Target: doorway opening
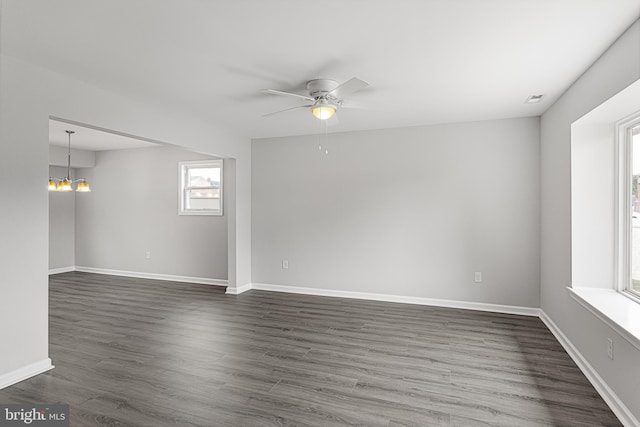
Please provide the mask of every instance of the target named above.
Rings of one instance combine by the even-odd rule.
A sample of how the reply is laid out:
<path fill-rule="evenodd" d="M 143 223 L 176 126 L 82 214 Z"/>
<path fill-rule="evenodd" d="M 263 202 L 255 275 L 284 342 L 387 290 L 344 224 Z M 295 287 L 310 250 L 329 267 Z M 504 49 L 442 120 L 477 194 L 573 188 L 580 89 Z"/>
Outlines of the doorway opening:
<path fill-rule="evenodd" d="M 48 175 L 57 176 L 66 171 L 67 159 L 67 130 L 74 131 L 71 149 L 71 174 L 86 179 L 91 185 L 91 192 L 87 193 L 52 191 L 49 195 L 49 274 L 78 271 L 226 286 L 229 276 L 229 216 L 223 207 L 220 215 L 179 215 L 180 163 L 188 161 L 209 161 L 225 163 L 228 159 L 222 159 L 212 154 L 192 151 L 179 145 L 156 141 L 51 116 L 49 123 L 50 158 Z M 223 168 L 225 184 L 234 179 L 227 167 Z M 224 186 L 220 197 L 227 197 L 234 185 Z"/>

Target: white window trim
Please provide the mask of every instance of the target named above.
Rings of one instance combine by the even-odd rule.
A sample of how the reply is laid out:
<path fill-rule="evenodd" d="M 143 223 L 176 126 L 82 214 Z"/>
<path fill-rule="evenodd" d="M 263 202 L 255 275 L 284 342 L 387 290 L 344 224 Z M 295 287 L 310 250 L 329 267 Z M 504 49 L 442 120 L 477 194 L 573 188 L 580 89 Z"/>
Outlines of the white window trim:
<path fill-rule="evenodd" d="M 629 289 L 631 282 L 631 243 L 630 238 L 632 205 L 630 196 L 631 188 L 632 158 L 632 129 L 640 125 L 640 112 L 636 112 L 615 123 L 616 140 L 615 149 L 616 167 L 615 220 L 615 260 L 616 264 L 614 281 L 615 289 L 635 302 L 640 304 L 640 297 Z"/>
<path fill-rule="evenodd" d="M 224 210 L 224 182 L 223 184 L 224 170 L 223 168 L 224 164 L 223 159 L 210 159 L 212 160 L 192 161 L 183 161 L 178 163 L 178 215 L 194 216 L 223 216 Z M 193 167 L 200 167 L 207 166 L 220 168 L 220 210 L 185 210 L 184 206 L 185 202 L 184 187 L 185 182 L 184 181 L 185 177 L 184 170 L 184 166 Z"/>

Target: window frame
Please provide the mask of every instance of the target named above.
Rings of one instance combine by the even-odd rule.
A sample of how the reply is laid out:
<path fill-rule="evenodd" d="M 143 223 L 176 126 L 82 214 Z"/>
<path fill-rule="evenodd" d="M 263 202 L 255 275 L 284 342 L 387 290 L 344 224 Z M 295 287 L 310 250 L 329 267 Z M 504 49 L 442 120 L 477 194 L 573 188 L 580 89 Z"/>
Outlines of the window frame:
<path fill-rule="evenodd" d="M 617 171 L 616 190 L 616 239 L 617 239 L 615 256 L 617 265 L 615 282 L 617 291 L 640 304 L 640 292 L 631 289 L 632 280 L 631 273 L 632 265 L 631 260 L 632 252 L 631 243 L 632 221 L 632 210 L 633 152 L 632 148 L 633 142 L 633 129 L 640 127 L 640 111 L 632 114 L 616 123 L 616 167 Z"/>
<path fill-rule="evenodd" d="M 223 159 L 213 159 L 209 160 L 185 161 L 178 162 L 178 215 L 215 216 L 223 216 L 224 212 L 224 187 L 223 183 L 224 171 L 224 164 Z M 186 179 L 189 168 L 207 168 L 205 167 L 220 168 L 220 205 L 219 209 L 190 209 L 186 208 L 186 204 L 187 198 L 186 193 L 188 189 Z"/>

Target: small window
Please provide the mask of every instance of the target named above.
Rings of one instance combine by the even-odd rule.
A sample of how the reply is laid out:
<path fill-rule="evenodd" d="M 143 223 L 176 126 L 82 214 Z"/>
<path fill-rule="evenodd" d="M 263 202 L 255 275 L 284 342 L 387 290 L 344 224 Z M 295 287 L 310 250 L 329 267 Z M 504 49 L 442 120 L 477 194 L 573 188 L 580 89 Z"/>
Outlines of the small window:
<path fill-rule="evenodd" d="M 223 215 L 223 160 L 196 161 L 179 162 L 179 215 Z"/>

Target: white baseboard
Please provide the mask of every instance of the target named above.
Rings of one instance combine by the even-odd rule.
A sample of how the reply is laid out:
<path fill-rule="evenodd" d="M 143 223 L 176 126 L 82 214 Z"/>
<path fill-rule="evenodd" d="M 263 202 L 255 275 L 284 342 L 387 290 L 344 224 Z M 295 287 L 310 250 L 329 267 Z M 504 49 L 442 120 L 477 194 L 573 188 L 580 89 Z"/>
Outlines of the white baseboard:
<path fill-rule="evenodd" d="M 75 266 L 71 266 L 67 267 L 63 267 L 59 268 L 49 269 L 49 275 L 64 273 L 75 271 L 77 271 L 76 270 Z"/>
<path fill-rule="evenodd" d="M 243 293 L 252 289 L 252 284 L 250 283 L 245 285 L 237 287 L 229 286 L 227 288 L 225 293 L 227 294 L 236 295 Z"/>
<path fill-rule="evenodd" d="M 252 289 L 279 292 L 335 297 L 359 299 L 411 304 L 464 309 L 531 316 L 538 317 L 540 309 L 536 308 L 515 306 L 484 303 L 449 300 L 382 294 L 312 288 L 276 285 L 261 283 L 251 283 L 246 290 L 244 286 L 242 292 Z"/>
<path fill-rule="evenodd" d="M 0 375 L 0 389 L 2 389 L 17 383 L 54 368 L 51 359 L 47 358 L 40 361 L 23 367 L 2 375 Z"/>
<path fill-rule="evenodd" d="M 560 343 L 600 395 L 624 426 L 632 427 L 633 426 L 640 426 L 640 422 L 617 396 L 573 344 L 544 311 L 540 310 L 540 318 L 547 327 Z"/>
<path fill-rule="evenodd" d="M 75 266 L 73 271 L 85 272 L 99 274 L 122 276 L 136 278 L 181 282 L 203 284 L 218 286 L 227 286 L 228 282 L 227 280 L 185 276 L 184 276 L 150 273 L 115 270 L 89 267 L 79 266 Z"/>

